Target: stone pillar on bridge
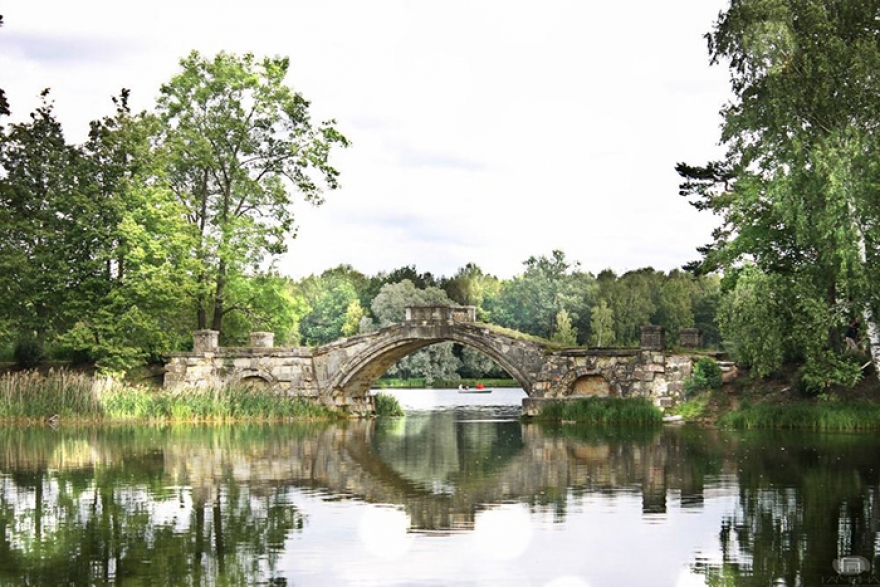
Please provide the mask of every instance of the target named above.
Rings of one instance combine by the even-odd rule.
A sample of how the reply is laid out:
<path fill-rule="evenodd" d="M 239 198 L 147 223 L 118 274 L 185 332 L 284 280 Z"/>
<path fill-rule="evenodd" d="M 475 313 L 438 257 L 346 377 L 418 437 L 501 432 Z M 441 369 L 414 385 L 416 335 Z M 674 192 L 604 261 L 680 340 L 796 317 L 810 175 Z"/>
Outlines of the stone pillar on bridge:
<path fill-rule="evenodd" d="M 664 338 L 665 334 L 665 328 L 661 326 L 649 325 L 641 325 L 640 344 L 640 348 L 651 350 L 663 350 L 665 346 L 665 342 Z"/>
<path fill-rule="evenodd" d="M 698 348 L 703 347 L 702 330 L 698 328 L 679 328 L 679 343 L 681 347 L 688 348 Z"/>
<path fill-rule="evenodd" d="M 249 346 L 252 348 L 274 348 L 274 332 L 249 332 Z"/>
<path fill-rule="evenodd" d="M 194 343 L 193 348 L 193 352 L 197 353 L 216 352 L 219 348 L 219 332 L 214 330 L 196 330 L 193 334 Z"/>

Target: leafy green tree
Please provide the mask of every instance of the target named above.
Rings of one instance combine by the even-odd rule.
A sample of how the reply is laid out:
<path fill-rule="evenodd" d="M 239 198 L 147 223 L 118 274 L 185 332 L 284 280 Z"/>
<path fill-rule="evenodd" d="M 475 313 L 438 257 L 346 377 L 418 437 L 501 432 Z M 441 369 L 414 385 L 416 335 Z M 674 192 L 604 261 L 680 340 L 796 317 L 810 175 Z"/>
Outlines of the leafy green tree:
<path fill-rule="evenodd" d="M 694 313 L 692 303 L 693 292 L 695 288 L 692 277 L 677 270 L 673 270 L 663 280 L 659 291 L 656 316 L 654 322 L 664 327 L 671 340 L 678 341 L 679 328 L 689 328 L 694 326 Z"/>
<path fill-rule="evenodd" d="M 662 273 L 657 272 L 651 268 L 643 268 L 623 275 L 613 283 L 606 283 L 604 288 L 608 290 L 607 298 L 614 317 L 615 339 L 617 343 L 626 346 L 636 346 L 640 338 L 641 326 L 651 323 L 651 319 L 657 308 L 656 300 L 662 278 Z"/>
<path fill-rule="evenodd" d="M 490 309 L 492 320 L 499 325 L 546 338 L 550 338 L 556 326 L 556 316 L 559 311 L 572 305 L 576 293 L 572 286 L 571 273 L 572 265 L 567 262 L 562 251 L 554 250 L 551 256 L 530 257 L 524 264 L 526 268 L 524 273 L 502 283 L 500 292 L 491 302 Z M 570 319 L 577 320 L 578 316 L 570 315 Z"/>
<path fill-rule="evenodd" d="M 568 312 L 564 308 L 556 314 L 556 327 L 551 338 L 552 341 L 571 346 L 577 345 L 577 329 L 572 326 Z"/>
<path fill-rule="evenodd" d="M 42 92 L 42 102 L 32 114 L 28 122 L 8 125 L 0 141 L 0 164 L 4 173 L 0 180 L 0 296 L 4 301 L 0 310 L 22 336 L 33 336 L 42 345 L 51 334 L 64 330 L 74 316 L 70 304 L 73 296 L 98 286 L 94 278 L 104 270 L 93 257 L 94 250 L 104 245 L 99 231 L 103 230 L 101 204 L 91 198 L 92 182 L 81 150 L 66 142 L 61 125 L 55 118 L 53 103 L 49 99 L 49 90 Z"/>
<path fill-rule="evenodd" d="M 275 333 L 275 346 L 299 345 L 301 341 L 300 324 L 310 308 L 304 296 L 298 294 L 292 286 L 290 280 L 274 273 L 261 273 L 251 276 L 239 275 L 230 281 L 228 289 L 230 308 L 237 310 L 228 312 L 224 338 L 225 344 L 242 345 L 247 342 L 249 333 L 255 331 L 267 331 Z"/>
<path fill-rule="evenodd" d="M 361 305 L 359 300 L 355 299 L 349 303 L 344 316 L 344 321 L 341 330 L 341 334 L 346 337 L 358 334 L 361 321 L 365 316 L 365 310 Z"/>
<path fill-rule="evenodd" d="M 496 377 L 507 377 L 506 372 L 502 369 L 488 356 L 481 352 L 469 347 L 462 347 L 460 356 L 462 365 L 458 372 L 463 376 L 475 378 L 495 376 Z"/>
<path fill-rule="evenodd" d="M 320 345 L 334 341 L 353 332 L 354 325 L 358 324 L 363 314 L 355 316 L 348 313 L 357 311 L 351 304 L 356 304 L 360 309 L 357 293 L 347 278 L 331 274 L 330 276 L 313 278 L 308 284 L 309 292 L 305 295 L 310 309 L 302 319 L 300 327 L 304 341 L 310 345 Z"/>
<path fill-rule="evenodd" d="M 484 306 L 487 300 L 496 296 L 500 290 L 500 282 L 496 277 L 486 274 L 476 264 L 468 263 L 457 271 L 452 277 L 441 281 L 441 286 L 450 298 L 459 304 L 475 306 L 478 320 L 483 321 L 492 320 Z"/>
<path fill-rule="evenodd" d="M 186 311 L 186 301 L 193 293 L 192 273 L 195 266 L 190 256 L 192 241 L 179 203 L 162 183 L 153 181 L 156 169 L 149 139 L 155 129 L 155 118 L 145 114 L 132 115 L 128 106 L 128 93 L 125 89 L 114 101 L 115 114 L 91 123 L 89 138 L 83 148 L 86 171 L 90 180 L 90 197 L 98 209 L 89 217 L 92 244 L 87 248 L 89 261 L 93 268 L 89 281 L 84 281 L 68 304 L 77 323 L 62 334 L 60 342 L 78 356 L 87 356 L 103 370 L 123 371 L 149 358 L 157 358 L 184 345 L 189 339 L 193 324 Z M 77 233 L 88 234 L 80 228 Z"/>
<path fill-rule="evenodd" d="M 614 345 L 615 337 L 613 311 L 603 298 L 591 309 L 592 333 L 590 341 L 591 345 L 595 347 L 608 347 Z"/>
<path fill-rule="evenodd" d="M 194 52 L 181 61 L 181 71 L 162 87 L 156 110 L 163 126 L 155 139 L 166 167 L 162 176 L 186 210 L 186 216 L 197 239 L 191 254 L 202 264 L 197 274 L 197 327 L 222 330 L 223 318 L 230 310 L 227 300 L 227 286 L 232 276 L 260 263 L 267 256 L 284 252 L 285 239 L 295 234 L 293 208 L 296 193 L 312 204 L 322 203 L 322 185 L 334 190 L 339 172 L 330 165 L 329 158 L 333 146 L 347 146 L 348 142 L 331 121 L 315 126 L 310 119 L 308 102 L 284 83 L 290 60 L 279 57 L 258 60 L 251 54 L 238 56 L 222 52 L 209 60 Z"/>
<path fill-rule="evenodd" d="M 796 290 L 791 336 L 805 335 L 806 339 L 794 341 L 807 370 L 816 372 L 833 367 L 840 340 L 839 329 L 849 313 L 865 313 L 876 366 L 880 368 L 880 337 L 873 319 L 878 299 L 878 269 L 875 236 L 880 211 L 876 198 L 878 141 L 876 132 L 880 109 L 880 81 L 874 73 L 880 63 L 876 2 L 853 2 L 846 0 L 734 0 L 708 36 L 711 61 L 729 63 L 734 100 L 723 110 L 722 140 L 728 149 L 724 160 L 699 167 L 679 164 L 683 195 L 696 196 L 695 206 L 718 214 L 723 220 L 711 244 L 703 248 L 702 270 L 730 269 L 749 259 L 769 278 L 779 298 Z M 819 349 L 813 334 L 818 328 L 824 341 Z"/>

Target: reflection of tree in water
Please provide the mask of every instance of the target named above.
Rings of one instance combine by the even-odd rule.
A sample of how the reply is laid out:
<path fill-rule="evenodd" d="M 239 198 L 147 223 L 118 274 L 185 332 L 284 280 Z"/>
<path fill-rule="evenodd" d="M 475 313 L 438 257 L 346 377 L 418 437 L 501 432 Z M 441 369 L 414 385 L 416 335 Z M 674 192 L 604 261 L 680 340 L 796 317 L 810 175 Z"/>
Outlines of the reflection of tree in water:
<path fill-rule="evenodd" d="M 813 435 L 766 433 L 746 435 L 738 442 L 734 458 L 739 472 L 739 504 L 736 512 L 724 520 L 719 537 L 723 558 L 721 566 L 698 561 L 693 568 L 705 575 L 710 585 L 819 585 L 840 579 L 832 566 L 834 559 L 845 556 L 863 556 L 876 566 L 880 561 L 874 554 L 878 547 L 877 534 L 880 529 L 880 498 L 877 455 L 880 450 L 880 439 L 867 435 Z"/>
<path fill-rule="evenodd" d="M 0 444 L 19 448 L 0 457 L 0 584 L 40 584 L 51 585 L 141 582 L 151 584 L 249 584 L 273 575 L 276 558 L 288 533 L 303 528 L 303 517 L 287 502 L 284 491 L 276 487 L 249 487 L 222 480 L 212 487 L 166 490 L 164 449 L 185 436 L 168 430 L 113 430 L 47 434 L 44 430 L 7 429 L 0 431 Z M 199 439 L 218 451 L 232 443 L 241 448 L 242 434 L 225 436 L 219 432 Z M 113 456 L 111 446 L 123 445 L 121 452 Z"/>

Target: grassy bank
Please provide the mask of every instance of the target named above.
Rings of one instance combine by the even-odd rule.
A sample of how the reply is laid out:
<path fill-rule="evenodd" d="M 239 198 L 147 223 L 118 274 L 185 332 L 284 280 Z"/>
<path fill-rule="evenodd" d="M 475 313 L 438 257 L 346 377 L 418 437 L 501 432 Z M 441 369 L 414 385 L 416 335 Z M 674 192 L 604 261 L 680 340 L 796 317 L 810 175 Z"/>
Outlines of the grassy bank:
<path fill-rule="evenodd" d="M 288 397 L 246 387 L 231 386 L 220 389 L 187 390 L 183 393 L 116 383 L 96 385 L 94 379 L 86 375 L 61 371 L 42 374 L 32 372 L 10 373 L 0 376 L 0 420 L 13 421 L 43 421 L 56 417 L 64 419 L 103 421 L 130 420 L 165 421 L 203 421 L 224 422 L 241 420 L 268 421 L 327 419 L 338 417 L 338 413 L 307 399 Z"/>
<path fill-rule="evenodd" d="M 876 430 L 880 429 L 880 403 L 861 401 L 841 403 L 810 403 L 742 405 L 737 409 L 722 414 L 718 419 L 718 425 L 742 429 L 766 428 L 797 429 L 825 431 L 847 431 Z"/>
<path fill-rule="evenodd" d="M 531 418 L 537 420 L 565 422 L 569 421 L 587 423 L 597 425 L 624 424 L 639 425 L 652 425 L 662 423 L 662 413 L 646 398 L 586 398 L 584 399 L 547 402 L 542 405 L 540 413 Z"/>

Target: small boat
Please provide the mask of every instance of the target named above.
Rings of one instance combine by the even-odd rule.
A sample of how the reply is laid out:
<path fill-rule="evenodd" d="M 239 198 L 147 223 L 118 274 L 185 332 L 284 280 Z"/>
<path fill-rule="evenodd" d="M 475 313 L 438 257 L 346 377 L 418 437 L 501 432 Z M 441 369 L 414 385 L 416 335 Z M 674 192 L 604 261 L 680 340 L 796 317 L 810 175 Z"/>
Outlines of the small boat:
<path fill-rule="evenodd" d="M 471 389 L 466 386 L 459 386 L 458 392 L 461 393 L 480 394 L 491 393 L 493 390 L 490 388 L 483 388 L 479 387 Z"/>

